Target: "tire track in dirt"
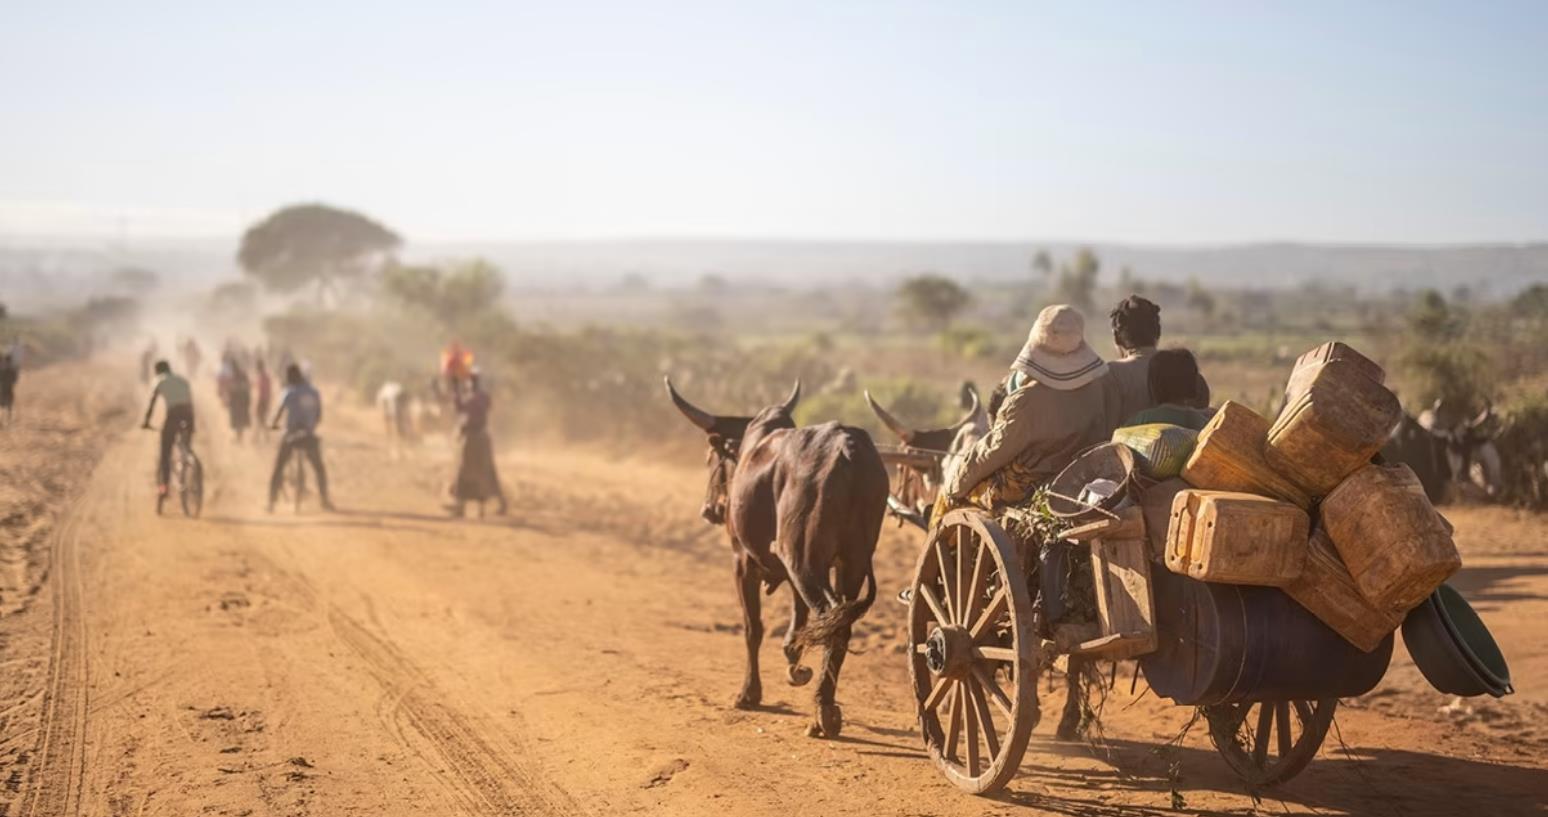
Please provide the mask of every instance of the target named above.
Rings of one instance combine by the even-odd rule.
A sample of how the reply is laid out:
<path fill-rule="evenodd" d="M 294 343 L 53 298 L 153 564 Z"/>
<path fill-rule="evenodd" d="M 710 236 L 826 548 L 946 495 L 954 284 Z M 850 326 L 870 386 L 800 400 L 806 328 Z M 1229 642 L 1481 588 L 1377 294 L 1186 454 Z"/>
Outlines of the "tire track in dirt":
<path fill-rule="evenodd" d="M 445 768 L 440 777 L 469 812 L 479 814 L 518 815 L 581 815 L 585 813 L 563 790 L 546 780 L 522 758 L 527 754 L 518 747 L 508 750 L 496 745 L 493 737 L 447 703 L 443 692 L 395 645 L 369 631 L 365 626 L 335 607 L 329 610 L 329 621 L 336 635 L 366 662 L 368 670 L 378 681 L 394 703 L 384 717 L 388 730 L 404 747 L 416 752 L 432 768 Z M 402 733 L 395 719 L 400 715 L 428 742 L 433 756 L 426 756 Z"/>
<path fill-rule="evenodd" d="M 28 817 L 67 817 L 78 814 L 85 769 L 86 724 L 89 707 L 89 670 L 85 648 L 86 631 L 78 553 L 82 525 L 88 509 L 84 499 L 70 508 L 54 537 L 51 559 L 51 582 L 53 593 L 52 641 L 35 766 L 30 785 L 20 813 Z"/>

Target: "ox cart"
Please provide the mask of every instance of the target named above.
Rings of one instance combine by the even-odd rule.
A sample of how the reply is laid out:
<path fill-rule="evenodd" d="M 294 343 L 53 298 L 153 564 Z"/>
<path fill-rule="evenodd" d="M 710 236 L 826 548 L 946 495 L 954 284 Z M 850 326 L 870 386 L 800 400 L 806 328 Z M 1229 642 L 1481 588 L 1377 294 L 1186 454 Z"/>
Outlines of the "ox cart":
<path fill-rule="evenodd" d="M 1181 705 L 1199 706 L 1214 744 L 1231 769 L 1252 788 L 1271 786 L 1294 777 L 1316 756 L 1332 721 L 1339 698 L 1367 692 L 1384 674 L 1392 649 L 1391 638 L 1370 655 L 1353 649 L 1276 589 L 1208 584 L 1168 572 L 1144 531 L 1153 506 L 1170 500 L 1154 488 L 1136 480 L 1126 486 L 1130 501 L 1083 505 L 1063 495 L 1062 514 L 1076 526 L 1062 532 L 1055 547 L 1033 535 L 1028 509 L 956 508 L 932 520 L 909 587 L 907 653 L 919 724 L 931 760 L 954 785 L 971 794 L 991 794 L 1015 777 L 1040 716 L 1037 679 L 1062 655 L 1081 661 L 1138 658 L 1151 689 Z M 1050 555 L 1089 559 L 1092 583 L 1082 591 L 1099 621 L 1075 624 L 1053 622 L 1058 581 L 1052 581 Z M 883 454 L 900 472 L 914 471 L 923 461 L 918 450 Z"/>

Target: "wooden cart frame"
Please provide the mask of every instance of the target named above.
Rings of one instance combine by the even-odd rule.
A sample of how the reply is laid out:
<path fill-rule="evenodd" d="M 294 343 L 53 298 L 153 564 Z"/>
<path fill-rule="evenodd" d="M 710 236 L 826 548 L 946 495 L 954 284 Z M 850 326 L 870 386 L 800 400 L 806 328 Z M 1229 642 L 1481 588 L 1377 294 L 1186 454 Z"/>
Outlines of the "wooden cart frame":
<path fill-rule="evenodd" d="M 952 510 L 932 526 L 911 578 L 907 653 L 920 730 L 932 761 L 951 783 L 971 794 L 990 794 L 1003 788 L 1017 773 L 1040 715 L 1037 680 L 1060 653 L 1104 658 L 1133 657 L 1155 648 L 1153 628 L 1147 646 L 1141 634 L 1106 633 L 1084 641 L 1046 640 L 1035 605 L 1037 554 L 1007 531 L 1001 520 L 977 508 Z M 1230 767 L 1250 787 L 1268 787 L 1294 777 L 1317 755 L 1339 702 L 1332 698 L 1313 701 L 1251 701 L 1202 707 L 1214 745 Z M 1100 545 L 1100 526 L 1092 526 L 1074 538 Z"/>

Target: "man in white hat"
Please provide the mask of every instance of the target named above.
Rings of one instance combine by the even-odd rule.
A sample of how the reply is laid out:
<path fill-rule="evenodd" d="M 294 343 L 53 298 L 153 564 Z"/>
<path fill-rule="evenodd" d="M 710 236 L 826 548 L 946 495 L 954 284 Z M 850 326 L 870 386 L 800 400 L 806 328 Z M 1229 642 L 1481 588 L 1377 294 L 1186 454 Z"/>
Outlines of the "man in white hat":
<path fill-rule="evenodd" d="M 1007 384 L 1008 394 L 995 417 L 991 430 L 968 451 L 954 473 L 947 475 L 945 490 L 953 500 L 962 500 L 988 479 L 987 505 L 1013 504 L 1027 499 L 1036 488 L 1058 474 L 1084 448 L 1108 438 L 1111 432 L 1108 402 L 1112 390 L 1103 382 L 1109 367 L 1084 340 L 1084 317 L 1070 305 L 1052 305 L 1042 310 L 1032 328 L 1027 341 L 1013 364 Z"/>

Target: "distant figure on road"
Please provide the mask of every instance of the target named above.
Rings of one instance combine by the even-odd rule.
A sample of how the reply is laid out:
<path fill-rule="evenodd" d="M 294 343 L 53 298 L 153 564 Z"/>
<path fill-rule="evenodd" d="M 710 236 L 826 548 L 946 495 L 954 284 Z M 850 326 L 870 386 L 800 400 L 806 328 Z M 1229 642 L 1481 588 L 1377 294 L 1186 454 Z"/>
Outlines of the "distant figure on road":
<path fill-rule="evenodd" d="M 10 352 L 0 354 L 0 410 L 5 414 L 5 425 L 9 427 L 12 421 L 16 384 L 19 378 L 19 367 Z"/>
<path fill-rule="evenodd" d="M 165 412 L 160 434 L 160 447 L 157 470 L 158 512 L 166 497 L 172 452 L 180 426 L 186 425 L 186 432 L 191 440 L 195 427 L 195 417 L 190 385 L 186 379 L 173 373 L 168 362 L 163 360 L 155 363 L 154 370 L 157 377 L 142 425 L 145 429 L 151 428 L 150 422 L 158 396 L 165 404 Z"/>
<path fill-rule="evenodd" d="M 251 422 L 251 391 L 250 382 L 247 375 L 238 362 L 233 358 L 230 362 L 230 368 L 227 374 L 226 387 L 226 396 L 230 425 L 237 442 L 241 442 L 243 433 Z"/>
<path fill-rule="evenodd" d="M 394 458 L 401 458 L 405 444 L 413 437 L 412 419 L 410 415 L 410 396 L 407 389 L 398 381 L 385 381 L 379 389 L 376 396 L 377 405 L 382 414 L 385 432 L 388 439 L 389 455 Z"/>
<path fill-rule="evenodd" d="M 271 477 L 268 510 L 272 513 L 282 486 L 285 466 L 296 449 L 304 454 L 313 466 L 322 507 L 329 511 L 335 510 L 330 498 L 325 470 L 320 451 L 320 443 L 314 431 L 322 416 L 321 394 L 304 378 L 300 366 L 292 364 L 286 368 L 286 388 L 271 424 L 274 429 L 278 429 L 281 417 L 286 419 L 286 432 L 281 441 Z"/>
<path fill-rule="evenodd" d="M 182 350 L 185 362 L 185 368 L 190 378 L 197 378 L 200 365 L 202 361 L 202 353 L 196 341 L 191 337 L 185 340 Z"/>
<path fill-rule="evenodd" d="M 255 398 L 254 416 L 258 419 L 254 429 L 254 439 L 260 441 L 267 441 L 269 428 L 264 421 L 268 416 L 272 403 L 272 393 L 273 383 L 262 354 L 257 354 L 255 358 L 255 368 L 253 378 L 253 390 Z"/>
<path fill-rule="evenodd" d="M 492 498 L 498 501 L 497 513 L 502 515 L 507 512 L 507 502 L 498 477 L 488 425 L 491 402 L 490 395 L 482 388 L 480 374 L 475 369 L 469 373 L 466 394 L 459 385 L 454 386 L 454 403 L 460 419 L 459 428 L 460 445 L 455 479 L 451 488 L 452 501 L 446 508 L 456 517 L 465 515 L 465 506 L 468 501 L 483 502 Z"/>
<path fill-rule="evenodd" d="M 158 347 L 155 339 L 151 338 L 140 354 L 140 382 L 145 385 L 150 381 L 153 371 L 153 363 L 157 359 Z"/>

